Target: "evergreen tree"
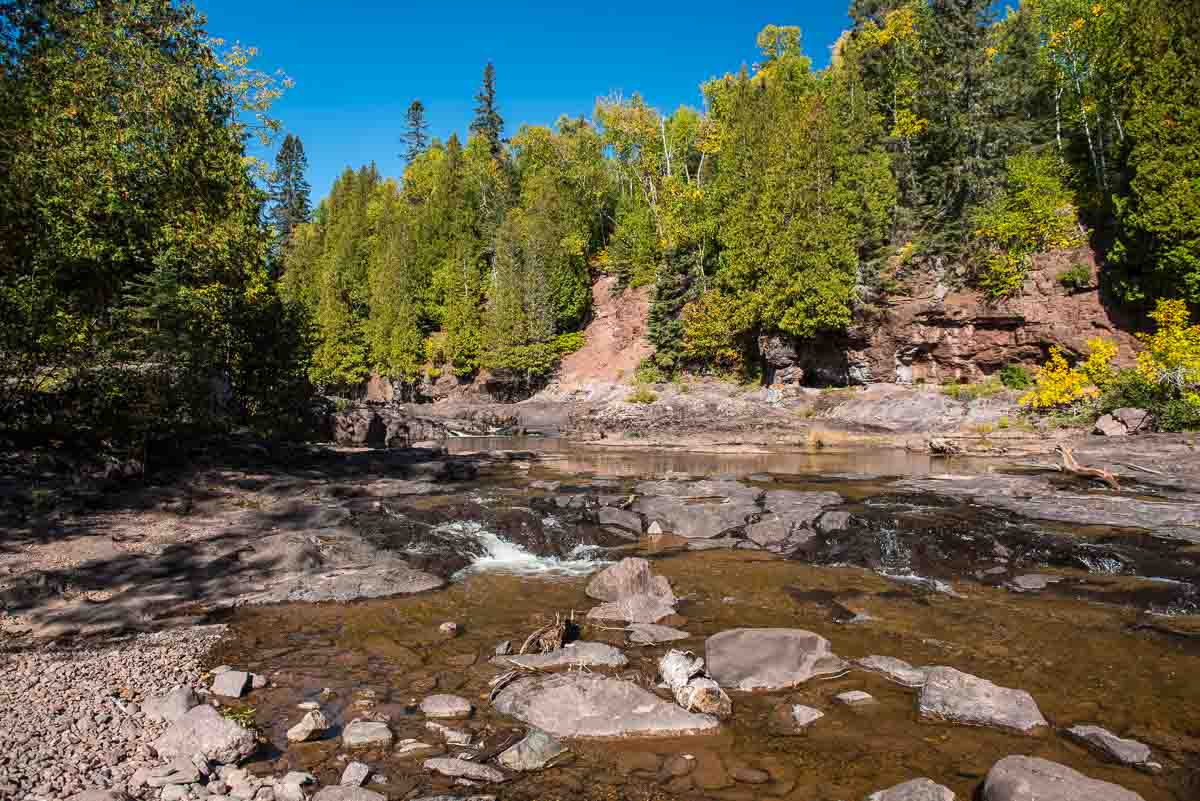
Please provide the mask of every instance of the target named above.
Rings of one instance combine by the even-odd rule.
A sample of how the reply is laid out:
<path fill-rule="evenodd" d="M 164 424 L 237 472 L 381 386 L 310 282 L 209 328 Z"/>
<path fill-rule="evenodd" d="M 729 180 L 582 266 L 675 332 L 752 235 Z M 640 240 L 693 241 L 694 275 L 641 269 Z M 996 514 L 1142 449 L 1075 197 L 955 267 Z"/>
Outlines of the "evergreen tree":
<path fill-rule="evenodd" d="M 499 113 L 496 102 L 495 67 L 490 61 L 484 68 L 482 85 L 476 96 L 475 118 L 470 125 L 470 131 L 485 138 L 489 145 L 493 158 L 498 158 L 502 151 L 503 120 Z"/>
<path fill-rule="evenodd" d="M 406 127 L 400 140 L 407 146 L 402 156 L 407 164 L 411 164 L 414 160 L 428 149 L 429 145 L 428 125 L 425 118 L 425 108 L 420 100 L 416 99 L 411 104 L 407 112 Z"/>
<path fill-rule="evenodd" d="M 270 211 L 268 216 L 277 236 L 276 245 L 279 251 L 287 248 L 291 241 L 295 226 L 309 221 L 311 215 L 310 196 L 310 186 L 305 177 L 308 164 L 303 145 L 299 137 L 289 133 L 285 138 L 276 157 L 275 169 L 269 182 Z"/>

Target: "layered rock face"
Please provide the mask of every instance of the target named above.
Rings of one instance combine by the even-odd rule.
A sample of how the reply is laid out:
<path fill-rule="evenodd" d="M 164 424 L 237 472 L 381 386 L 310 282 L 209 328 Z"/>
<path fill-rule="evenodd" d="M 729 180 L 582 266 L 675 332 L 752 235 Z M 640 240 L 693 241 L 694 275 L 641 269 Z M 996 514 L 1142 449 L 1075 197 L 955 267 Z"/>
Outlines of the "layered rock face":
<path fill-rule="evenodd" d="M 1098 289 L 1098 271 L 1092 250 L 1084 249 L 1037 255 L 1020 296 L 994 303 L 976 290 L 951 290 L 935 282 L 912 288 L 910 297 L 890 297 L 884 307 L 860 314 L 846 336 L 794 343 L 766 336 L 759 344 L 770 383 L 820 385 L 969 381 L 992 375 L 1008 364 L 1042 365 L 1051 346 L 1057 345 L 1069 354 L 1086 354 L 1088 340 L 1097 336 L 1112 340 L 1119 345 L 1118 364 L 1131 362 L 1138 343 L 1131 332 L 1132 322 L 1109 304 Z M 1071 291 L 1059 283 L 1058 276 L 1078 263 L 1092 270 L 1091 288 Z"/>

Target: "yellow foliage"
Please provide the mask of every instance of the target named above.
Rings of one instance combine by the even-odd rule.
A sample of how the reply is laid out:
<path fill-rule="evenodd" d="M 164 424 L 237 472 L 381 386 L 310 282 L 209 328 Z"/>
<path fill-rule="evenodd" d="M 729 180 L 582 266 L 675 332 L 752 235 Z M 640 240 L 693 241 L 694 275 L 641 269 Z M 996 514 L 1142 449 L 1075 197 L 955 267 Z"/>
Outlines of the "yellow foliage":
<path fill-rule="evenodd" d="M 1097 397 L 1099 392 L 1083 369 L 1071 369 L 1058 346 L 1051 346 L 1050 351 L 1050 359 L 1039 371 L 1035 388 L 1020 399 L 1021 405 L 1035 409 L 1042 410 L 1067 406 L 1084 399 Z M 1100 339 L 1091 342 L 1102 342 Z M 1111 353 L 1107 358 L 1111 361 Z"/>
<path fill-rule="evenodd" d="M 1088 341 L 1089 355 L 1079 369 L 1096 387 L 1102 390 L 1113 380 L 1113 374 L 1111 364 L 1119 349 L 1115 343 L 1097 337 Z"/>
<path fill-rule="evenodd" d="M 1186 304 L 1181 300 L 1159 300 L 1155 311 L 1149 316 L 1157 323 L 1157 329 L 1153 335 L 1138 335 L 1147 349 L 1138 355 L 1136 369 L 1143 378 L 1152 384 L 1171 384 L 1181 391 L 1200 383 L 1200 325 L 1189 325 L 1190 317 Z"/>

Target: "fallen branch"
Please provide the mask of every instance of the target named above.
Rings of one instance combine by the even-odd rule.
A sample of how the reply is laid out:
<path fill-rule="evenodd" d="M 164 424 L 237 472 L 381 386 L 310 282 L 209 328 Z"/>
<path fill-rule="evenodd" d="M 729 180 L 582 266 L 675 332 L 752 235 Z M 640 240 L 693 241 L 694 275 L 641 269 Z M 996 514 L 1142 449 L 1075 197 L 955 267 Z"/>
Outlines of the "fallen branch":
<path fill-rule="evenodd" d="M 1060 455 L 1062 459 L 1061 471 L 1067 473 L 1081 477 L 1098 479 L 1106 483 L 1115 491 L 1120 491 L 1120 486 L 1115 476 L 1111 472 L 1098 468 L 1080 466 L 1076 460 L 1071 449 L 1061 445 L 1055 449 Z"/>
<path fill-rule="evenodd" d="M 1144 467 L 1131 463 L 1123 463 L 1117 462 L 1118 465 L 1157 476 L 1168 476 L 1166 472 L 1156 470 Z"/>

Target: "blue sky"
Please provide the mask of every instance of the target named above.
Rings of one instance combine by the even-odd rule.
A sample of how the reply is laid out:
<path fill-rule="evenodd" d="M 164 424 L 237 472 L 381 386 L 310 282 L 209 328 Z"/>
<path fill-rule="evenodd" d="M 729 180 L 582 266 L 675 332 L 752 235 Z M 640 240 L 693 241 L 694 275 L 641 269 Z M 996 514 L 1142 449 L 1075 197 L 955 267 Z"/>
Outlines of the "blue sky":
<path fill-rule="evenodd" d="M 386 176 L 401 173 L 399 138 L 407 105 L 418 96 L 426 106 L 432 133 L 444 139 L 452 132 L 466 133 L 483 67 L 489 59 L 496 65 L 499 106 L 510 135 L 520 123 L 551 124 L 562 114 L 590 116 L 596 98 L 614 91 L 642 94 L 652 105 L 668 111 L 684 103 L 699 106 L 701 81 L 755 61 L 755 35 L 766 23 L 801 26 L 805 50 L 819 66 L 827 63 L 831 45 L 847 25 L 848 0 L 798 2 L 718 3 L 706 0 L 595 4 L 576 10 L 558 2 L 466 2 L 413 4 L 358 0 L 331 3 L 308 0 L 195 0 L 213 35 L 260 48 L 259 68 L 284 70 L 297 84 L 274 109 L 287 130 L 301 137 L 309 159 L 314 201 L 326 194 L 344 167 L 375 161 Z"/>

